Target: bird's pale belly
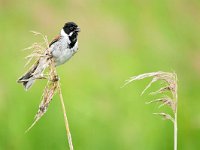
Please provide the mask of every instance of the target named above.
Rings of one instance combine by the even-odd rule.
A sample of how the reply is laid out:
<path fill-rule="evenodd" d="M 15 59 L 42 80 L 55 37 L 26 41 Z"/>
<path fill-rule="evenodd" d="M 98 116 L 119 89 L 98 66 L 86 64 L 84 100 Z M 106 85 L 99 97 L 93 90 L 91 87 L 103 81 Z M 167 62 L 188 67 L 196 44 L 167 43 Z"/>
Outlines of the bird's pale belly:
<path fill-rule="evenodd" d="M 59 53 L 61 54 L 57 57 L 55 57 L 56 66 L 58 66 L 65 63 L 66 62 L 73 56 L 74 53 L 75 52 L 69 49 L 67 49 L 65 50 Z"/>
<path fill-rule="evenodd" d="M 61 65 L 68 61 L 77 51 L 78 47 L 78 42 L 77 42 L 74 47 L 70 49 L 65 47 L 63 44 L 61 47 L 54 48 L 56 49 L 52 51 L 52 53 L 55 59 L 56 65 L 57 66 Z"/>

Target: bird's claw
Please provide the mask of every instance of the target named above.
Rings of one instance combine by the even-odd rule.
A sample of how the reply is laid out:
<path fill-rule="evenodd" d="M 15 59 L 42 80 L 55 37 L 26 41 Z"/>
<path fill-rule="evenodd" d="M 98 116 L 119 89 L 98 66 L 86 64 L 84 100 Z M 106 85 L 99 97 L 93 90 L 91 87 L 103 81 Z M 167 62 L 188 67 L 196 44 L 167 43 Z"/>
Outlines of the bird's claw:
<path fill-rule="evenodd" d="M 53 82 L 56 82 L 60 80 L 60 79 L 56 74 L 56 77 L 55 75 L 51 81 Z"/>

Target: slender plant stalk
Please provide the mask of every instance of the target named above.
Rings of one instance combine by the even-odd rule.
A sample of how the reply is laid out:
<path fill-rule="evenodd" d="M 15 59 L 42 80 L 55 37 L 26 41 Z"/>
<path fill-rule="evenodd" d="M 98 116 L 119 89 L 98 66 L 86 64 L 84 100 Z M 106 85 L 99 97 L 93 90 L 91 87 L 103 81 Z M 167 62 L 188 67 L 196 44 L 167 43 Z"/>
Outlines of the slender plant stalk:
<path fill-rule="evenodd" d="M 174 150 L 177 150 L 177 129 L 178 131 L 177 124 L 177 111 L 175 114 L 174 127 Z"/>
<path fill-rule="evenodd" d="M 176 82 L 175 86 L 176 85 L 174 90 L 176 91 L 173 93 L 173 98 L 175 102 L 175 106 L 176 105 L 175 107 L 174 118 L 174 150 L 177 150 L 177 144 L 178 146 L 177 142 L 178 134 L 177 136 L 178 131 L 177 122 L 177 116 L 178 102 L 178 87 L 177 80 L 177 76 L 178 75 L 174 74 L 175 78 L 174 76 L 175 80 L 175 84 Z"/>
<path fill-rule="evenodd" d="M 60 83 L 58 83 L 58 91 L 61 103 L 64 117 L 65 126 L 68 139 L 68 143 L 69 143 L 70 150 L 74 150 L 73 146 L 72 139 L 69 127 L 68 118 L 67 120 L 66 110 L 63 98 L 62 93 L 60 86 Z"/>

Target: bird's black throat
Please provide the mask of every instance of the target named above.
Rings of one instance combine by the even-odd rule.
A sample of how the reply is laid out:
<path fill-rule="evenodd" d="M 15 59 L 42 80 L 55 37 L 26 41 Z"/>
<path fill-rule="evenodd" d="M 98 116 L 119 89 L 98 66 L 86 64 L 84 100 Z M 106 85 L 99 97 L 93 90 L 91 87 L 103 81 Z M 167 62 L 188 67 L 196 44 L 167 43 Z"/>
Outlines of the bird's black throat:
<path fill-rule="evenodd" d="M 79 33 L 75 32 L 70 36 L 69 35 L 69 39 L 71 43 L 70 42 L 69 47 L 70 49 L 73 48 L 77 41 L 77 38 L 78 34 Z"/>

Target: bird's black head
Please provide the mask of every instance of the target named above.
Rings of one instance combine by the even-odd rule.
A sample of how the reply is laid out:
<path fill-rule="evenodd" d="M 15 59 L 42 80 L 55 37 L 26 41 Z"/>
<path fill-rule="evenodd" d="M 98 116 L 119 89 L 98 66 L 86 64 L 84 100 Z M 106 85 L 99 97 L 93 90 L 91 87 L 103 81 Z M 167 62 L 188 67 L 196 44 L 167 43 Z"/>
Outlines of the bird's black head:
<path fill-rule="evenodd" d="M 66 34 L 71 36 L 74 32 L 75 33 L 78 34 L 76 33 L 80 32 L 80 27 L 79 29 L 78 25 L 73 22 L 68 22 L 67 24 L 66 22 L 63 28 L 63 29 Z"/>

